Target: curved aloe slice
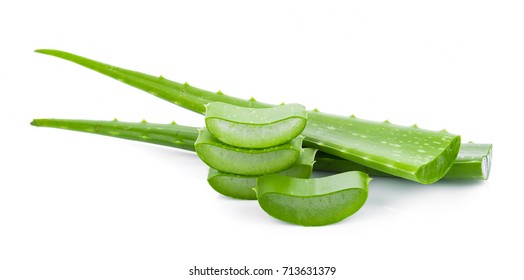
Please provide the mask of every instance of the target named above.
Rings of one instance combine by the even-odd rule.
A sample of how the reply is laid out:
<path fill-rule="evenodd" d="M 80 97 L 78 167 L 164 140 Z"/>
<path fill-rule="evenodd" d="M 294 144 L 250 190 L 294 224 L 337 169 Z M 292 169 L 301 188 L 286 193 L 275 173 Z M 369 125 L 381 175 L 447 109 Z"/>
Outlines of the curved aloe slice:
<path fill-rule="evenodd" d="M 298 136 L 304 129 L 306 125 L 306 112 L 304 106 L 297 104 L 289 104 L 277 106 L 269 108 L 254 108 L 242 107 L 220 102 L 207 103 L 205 118 L 206 126 L 211 133 L 222 142 L 234 146 L 246 148 L 265 148 L 283 144 Z"/>
<path fill-rule="evenodd" d="M 194 143 L 198 136 L 198 128 L 173 124 L 134 123 L 115 121 L 81 120 L 53 119 L 35 119 L 31 124 L 35 126 L 50 127 L 97 134 L 167 146 L 194 151 Z M 456 159 L 450 170 L 443 179 L 487 179 L 490 171 L 492 153 L 491 152 L 492 144 L 483 144 L 463 143 Z M 375 176 L 393 176 L 391 175 L 339 157 L 322 152 L 318 152 L 315 157 L 316 161 L 314 165 L 315 170 L 336 172 L 359 171 Z M 158 127 L 162 128 L 162 133 L 158 133 Z"/>
<path fill-rule="evenodd" d="M 203 128 L 199 131 L 199 136 L 195 143 L 195 149 L 199 158 L 209 166 L 223 172 L 244 175 L 260 175 L 278 172 L 292 166 L 297 160 L 302 150 L 302 136 L 297 137 L 291 141 L 282 145 L 263 149 L 246 149 L 227 145 L 216 139 L 207 129 Z"/>
<path fill-rule="evenodd" d="M 460 148 L 458 155 L 453 165 L 443 178 L 444 179 L 476 179 L 487 180 L 489 176 L 492 156 L 492 144 L 463 143 Z M 339 157 L 321 152 L 316 153 L 314 169 L 321 171 L 339 172 L 356 171 L 360 171 L 368 174 L 372 176 L 391 177 L 391 174 L 385 173 Z"/>
<path fill-rule="evenodd" d="M 426 184 L 435 182 L 444 176 L 450 168 L 456 158 L 460 144 L 460 136 L 442 132 L 436 132 L 357 119 L 308 111 L 308 123 L 303 133 L 306 137 L 304 141 L 307 146 L 315 147 L 320 150 L 396 176 Z M 201 114 L 205 113 L 205 105 L 211 102 L 221 102 L 246 107 L 266 108 L 274 105 L 258 102 L 253 99 L 247 100 L 231 97 L 220 92 L 216 93 L 196 88 L 191 86 L 170 81 L 162 77 L 157 77 L 112 66 L 69 53 L 56 50 L 36 50 L 36 52 L 47 54 L 73 62 L 143 90 L 163 99 L 185 108 Z"/>
<path fill-rule="evenodd" d="M 209 167 L 208 182 L 213 189 L 222 194 L 234 198 L 241 199 L 256 200 L 257 198 L 254 189 L 256 186 L 256 179 L 260 176 L 244 176 L 235 174 L 225 173 Z M 311 176 L 316 150 L 311 148 L 305 148 L 297 161 L 293 166 L 277 173 L 286 176 L 301 178 L 308 178 Z"/>
<path fill-rule="evenodd" d="M 319 226 L 338 222 L 348 217 L 360 209 L 364 204 L 367 198 L 369 178 L 367 174 L 358 171 L 354 171 L 321 178 L 307 179 L 301 179 L 278 175 L 267 175 L 257 179 L 257 185 L 255 189 L 257 194 L 259 203 L 263 210 L 275 218 L 291 223 L 307 226 Z"/>

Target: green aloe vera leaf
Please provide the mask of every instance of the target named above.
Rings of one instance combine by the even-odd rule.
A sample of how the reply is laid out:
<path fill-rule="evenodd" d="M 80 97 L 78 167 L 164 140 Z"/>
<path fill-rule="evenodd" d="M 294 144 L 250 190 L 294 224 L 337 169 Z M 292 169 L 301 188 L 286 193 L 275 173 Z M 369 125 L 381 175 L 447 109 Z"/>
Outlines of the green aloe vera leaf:
<path fill-rule="evenodd" d="M 238 106 L 220 102 L 212 102 L 206 105 L 205 123 L 208 129 L 216 138 L 225 143 L 234 146 L 246 148 L 266 148 L 283 144 L 298 136 L 305 129 L 307 117 L 304 106 L 297 104 L 289 104 L 266 108 L 251 108 Z"/>
<path fill-rule="evenodd" d="M 253 200 L 257 199 L 254 189 L 256 186 L 256 179 L 261 176 L 246 176 L 235 174 L 225 173 L 209 167 L 208 182 L 212 188 L 221 194 L 230 197 L 240 199 Z M 293 166 L 277 173 L 282 175 L 299 178 L 308 178 L 311 176 L 316 150 L 311 148 L 304 148 L 298 160 Z"/>
<path fill-rule="evenodd" d="M 206 128 L 199 129 L 199 136 L 195 143 L 195 149 L 197 154 L 204 163 L 213 168 L 223 172 L 244 175 L 261 175 L 273 173 L 289 168 L 296 162 L 299 157 L 302 150 L 302 145 L 303 137 L 299 136 L 287 143 L 277 146 L 261 149 L 249 149 L 232 146 L 222 143 L 211 134 Z"/>
<path fill-rule="evenodd" d="M 73 62 L 90 69 L 147 92 L 153 95 L 192 111 L 202 114 L 205 114 L 205 105 L 213 101 L 222 102 L 239 106 L 250 107 L 270 107 L 273 105 L 265 104 L 253 100 L 246 100 L 224 95 L 221 91 L 215 93 L 193 87 L 186 83 L 179 83 L 166 79 L 162 76 L 153 76 L 103 63 L 70 53 L 57 50 L 43 49 L 39 49 L 34 52 L 50 55 L 57 57 Z"/>
<path fill-rule="evenodd" d="M 326 114 L 318 112 L 309 112 L 308 121 L 305 134 L 307 146 L 315 147 L 323 151 L 389 174 L 426 184 L 435 182 L 445 175 L 456 158 L 460 147 L 460 136 L 451 134 L 444 131 L 434 131 L 424 130 L 414 126 L 410 127 L 395 125 L 388 122 L 378 122 L 359 119 L 355 117 L 346 117 Z M 317 141 L 327 134 L 331 136 L 324 142 Z"/>
<path fill-rule="evenodd" d="M 443 178 L 444 179 L 474 179 L 487 180 L 489 176 L 492 156 L 492 144 L 463 143 L 461 145 L 459 153 L 453 165 Z M 355 171 L 359 171 L 364 172 L 372 176 L 387 177 L 391 177 L 392 175 L 385 173 L 333 155 L 322 152 L 316 153 L 314 169 L 320 171 L 340 172 Z"/>
<path fill-rule="evenodd" d="M 168 124 L 158 124 L 148 123 L 144 121 L 137 123 L 116 121 L 118 120 L 110 121 L 86 120 L 60 119 L 36 119 L 31 122 L 31 125 L 39 127 L 50 127 L 90 133 L 120 138 L 137 141 L 145 142 L 187 150 L 194 151 L 194 143 L 198 136 L 198 132 L 197 128 L 193 127 L 178 125 L 174 123 Z"/>
<path fill-rule="evenodd" d="M 445 178 L 452 179 L 461 179 L 465 178 L 470 179 L 480 179 L 487 180 L 489 176 L 492 159 L 492 144 L 463 143 L 462 145 L 457 159 L 450 170 L 445 176 Z"/>
<path fill-rule="evenodd" d="M 458 153 L 460 145 L 460 136 L 447 133 L 424 130 L 413 127 L 407 127 L 346 117 L 321 113 L 314 111 L 307 111 L 308 122 L 303 134 L 306 138 L 304 142 L 306 146 L 318 148 L 320 150 L 396 176 L 426 184 L 432 183 L 443 177 L 451 167 Z M 205 114 L 205 105 L 212 102 L 222 102 L 239 106 L 261 108 L 266 108 L 274 105 L 259 102 L 252 99 L 248 100 L 232 97 L 219 92 L 215 93 L 190 86 L 186 83 L 182 84 L 170 81 L 162 77 L 157 77 L 112 66 L 69 53 L 56 50 L 36 50 L 36 52 L 47 54 L 73 62 L 143 90 L 163 99 L 185 108 L 201 114 Z"/>
<path fill-rule="evenodd" d="M 286 222 L 307 226 L 318 226 L 330 224 L 338 222 L 348 217 L 358 211 L 364 204 L 367 198 L 368 192 L 368 184 L 370 180 L 367 174 L 357 171 L 348 172 L 320 178 L 304 179 L 294 178 L 275 174 L 263 176 L 257 179 L 257 185 L 255 189 L 259 203 L 263 210 L 273 217 Z"/>
<path fill-rule="evenodd" d="M 173 124 L 131 123 L 116 121 L 82 120 L 52 119 L 35 119 L 31 124 L 36 126 L 57 128 L 103 135 L 120 138 L 179 148 L 194 151 L 194 143 L 198 136 L 198 128 Z M 482 144 L 462 143 L 459 154 L 448 173 L 453 172 L 452 174 L 446 174 L 444 179 L 452 178 L 455 179 L 487 179 L 489 174 L 491 163 L 491 148 L 492 144 Z M 314 165 L 314 170 L 336 172 L 361 171 L 373 176 L 393 176 L 391 175 L 339 157 L 319 151 L 316 155 L 316 161 Z M 149 132 L 159 130 L 154 127 L 163 127 L 162 134 L 154 133 Z M 107 126 L 110 130 L 100 129 Z M 480 162 L 484 164 L 477 164 Z"/>

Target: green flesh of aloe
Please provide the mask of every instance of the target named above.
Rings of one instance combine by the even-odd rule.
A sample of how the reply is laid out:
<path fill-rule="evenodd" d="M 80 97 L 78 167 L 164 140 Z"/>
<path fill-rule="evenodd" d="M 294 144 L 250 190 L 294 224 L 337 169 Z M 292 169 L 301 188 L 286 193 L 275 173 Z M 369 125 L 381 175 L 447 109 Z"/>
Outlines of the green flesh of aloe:
<path fill-rule="evenodd" d="M 225 143 L 234 146 L 246 148 L 266 148 L 283 144 L 298 136 L 304 129 L 306 125 L 306 112 L 304 106 L 297 104 L 289 104 L 266 108 L 253 108 L 241 107 L 220 102 L 211 102 L 206 107 L 205 122 L 208 129 L 216 138 Z"/>
<path fill-rule="evenodd" d="M 299 136 L 287 143 L 277 146 L 261 149 L 249 149 L 236 147 L 225 144 L 216 139 L 205 127 L 199 130 L 199 136 L 195 143 L 195 149 L 201 160 L 209 166 L 223 172 L 244 175 L 260 175 L 274 173 L 291 167 L 297 160 L 302 150 L 302 145 L 303 137 Z"/>
<path fill-rule="evenodd" d="M 255 191 L 253 190 L 256 186 L 256 181 L 259 176 L 245 176 L 221 172 L 210 167 L 208 175 L 208 182 L 213 189 L 222 194 L 233 198 L 242 199 L 255 200 L 257 199 Z M 291 177 L 302 178 L 308 178 L 311 176 L 316 150 L 311 148 L 305 148 L 296 163 L 291 167 L 282 171 L 278 172 L 278 174 Z"/>
<path fill-rule="evenodd" d="M 432 183 L 443 177 L 451 167 L 457 156 L 460 145 L 460 136 L 447 133 L 424 130 L 413 127 L 407 127 L 361 120 L 354 118 L 325 114 L 313 111 L 307 111 L 308 123 L 302 134 L 306 137 L 304 141 L 306 146 L 314 147 L 320 150 L 396 176 L 426 184 Z M 258 102 L 253 99 L 247 100 L 237 98 L 192 87 L 186 83 L 182 84 L 170 81 L 162 77 L 157 77 L 116 67 L 62 51 L 54 50 L 37 50 L 37 52 L 54 56 L 73 62 L 143 90 L 161 98 L 185 108 L 201 114 L 205 114 L 205 105 L 214 102 L 222 102 L 243 107 L 266 108 L 274 105 Z"/>
<path fill-rule="evenodd" d="M 263 210 L 273 217 L 286 222 L 307 226 L 317 226 L 330 224 L 338 222 L 348 217 L 360 209 L 364 204 L 367 198 L 369 178 L 367 174 L 357 171 L 353 171 L 321 178 L 305 179 L 294 178 L 280 175 L 267 175 L 257 179 L 256 191 L 259 203 Z"/>
<path fill-rule="evenodd" d="M 198 128 L 173 124 L 156 124 L 143 122 L 139 123 L 135 123 L 116 121 L 82 120 L 60 119 L 36 119 L 30 124 L 40 127 L 49 127 L 84 132 L 108 136 L 131 140 L 144 142 L 194 151 L 194 143 L 198 136 Z M 487 179 L 489 174 L 491 163 L 491 144 L 485 144 L 463 143 L 455 161 L 448 173 L 443 177 L 446 179 Z M 318 151 L 315 157 L 314 170 L 336 172 L 361 171 L 374 176 L 392 176 L 391 174 L 385 173 L 345 159 Z"/>

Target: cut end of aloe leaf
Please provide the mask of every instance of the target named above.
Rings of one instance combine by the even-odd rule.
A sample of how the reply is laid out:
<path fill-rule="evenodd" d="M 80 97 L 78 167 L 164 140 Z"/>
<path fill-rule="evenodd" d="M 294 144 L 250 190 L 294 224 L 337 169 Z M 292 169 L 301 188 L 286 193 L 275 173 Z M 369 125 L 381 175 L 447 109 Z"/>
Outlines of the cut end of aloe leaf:
<path fill-rule="evenodd" d="M 446 140 L 448 136 L 451 141 L 447 147 L 443 148 L 442 153 L 436 157 L 428 163 L 420 166 L 420 168 L 415 172 L 416 180 L 423 184 L 430 184 L 435 182 L 439 180 L 445 176 L 452 166 L 453 161 L 456 159 L 460 149 L 460 137 L 451 135 L 441 138 Z"/>
<path fill-rule="evenodd" d="M 305 129 L 307 116 L 304 106 L 297 104 L 290 104 L 277 106 L 269 108 L 253 108 L 237 106 L 220 102 L 213 102 L 206 105 L 206 112 L 205 116 L 206 126 L 213 135 L 221 141 L 229 145 L 246 148 L 265 148 L 280 145 L 287 142 L 296 137 Z"/>
<path fill-rule="evenodd" d="M 369 178 L 364 172 L 352 171 L 322 178 L 306 179 L 300 179 L 288 177 L 280 175 L 268 175 L 260 177 L 257 181 L 257 185 L 256 190 L 259 203 L 263 210 L 273 217 L 286 222 L 307 226 L 318 226 L 330 224 L 338 222 L 350 216 L 359 210 L 364 204 L 367 199 Z"/>
<path fill-rule="evenodd" d="M 492 144 L 483 144 L 467 143 L 462 145 L 459 154 L 455 163 L 445 176 L 446 178 L 455 179 L 475 179 L 486 180 L 489 178 L 492 159 Z"/>

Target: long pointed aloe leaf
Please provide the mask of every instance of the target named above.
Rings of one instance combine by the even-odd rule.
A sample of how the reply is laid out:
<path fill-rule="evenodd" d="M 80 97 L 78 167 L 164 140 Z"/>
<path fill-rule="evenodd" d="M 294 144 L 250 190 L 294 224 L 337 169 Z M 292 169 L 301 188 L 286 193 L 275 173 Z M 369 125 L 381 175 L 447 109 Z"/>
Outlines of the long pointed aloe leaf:
<path fill-rule="evenodd" d="M 460 136 L 442 132 L 429 131 L 411 127 L 398 126 L 385 123 L 367 121 L 316 112 L 308 110 L 308 124 L 302 134 L 306 137 L 305 143 L 320 150 L 396 176 L 426 184 L 435 182 L 445 175 L 455 160 L 460 146 Z M 54 56 L 73 62 L 111 77 L 185 108 L 201 114 L 205 113 L 205 105 L 211 102 L 222 102 L 239 106 L 265 108 L 274 105 L 258 102 L 253 99 L 246 100 L 228 96 L 220 92 L 216 93 L 196 88 L 191 86 L 170 81 L 162 77 L 157 77 L 105 64 L 66 52 L 55 50 L 37 50 L 37 52 Z"/>
<path fill-rule="evenodd" d="M 116 121 L 103 121 L 63 119 L 36 119 L 31 122 L 31 125 L 39 127 L 50 127 L 90 133 L 155 144 L 193 151 L 195 150 L 194 143 L 198 136 L 198 130 L 194 127 L 178 125 L 174 123 L 170 124 L 158 124 L 148 123 L 144 121 L 137 123 Z"/>
<path fill-rule="evenodd" d="M 35 126 L 56 128 L 96 134 L 149 143 L 172 147 L 194 151 L 194 143 L 198 136 L 198 128 L 173 124 L 133 123 L 117 121 L 79 120 L 59 119 L 35 119 L 31 124 Z M 490 171 L 492 154 L 491 152 L 492 144 L 462 143 L 459 153 L 449 172 L 442 178 L 447 179 L 487 179 Z M 373 176 L 392 176 L 391 174 L 385 173 L 348 160 L 329 154 L 322 152 L 316 152 L 314 170 L 336 172 L 361 171 Z M 287 176 L 300 177 L 287 174 Z M 156 133 L 151 133 L 151 131 L 156 131 Z"/>

